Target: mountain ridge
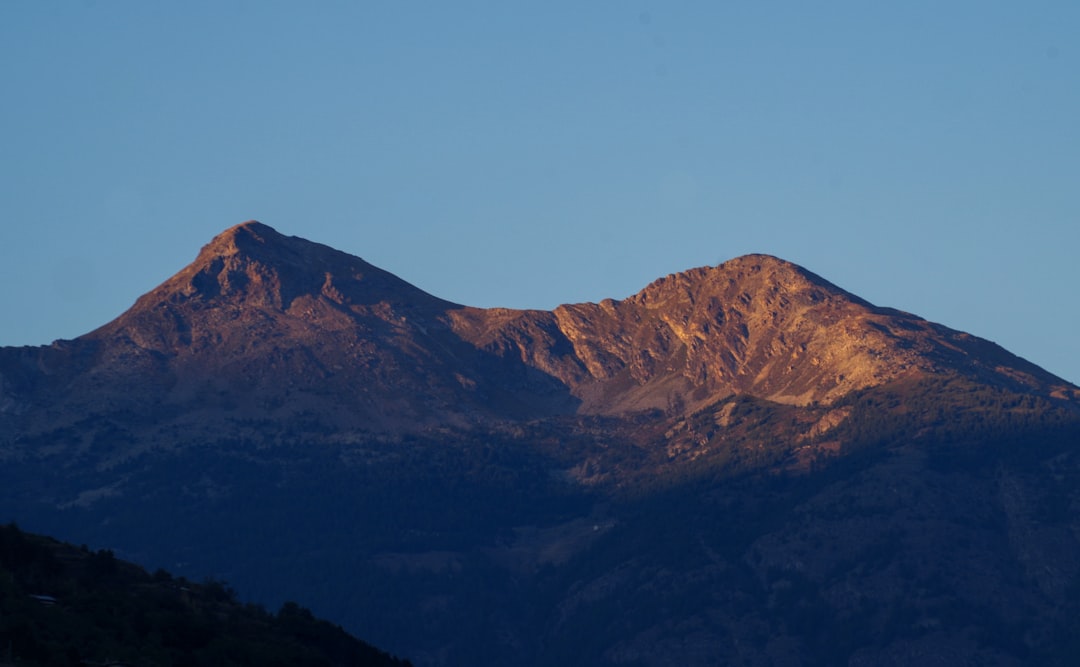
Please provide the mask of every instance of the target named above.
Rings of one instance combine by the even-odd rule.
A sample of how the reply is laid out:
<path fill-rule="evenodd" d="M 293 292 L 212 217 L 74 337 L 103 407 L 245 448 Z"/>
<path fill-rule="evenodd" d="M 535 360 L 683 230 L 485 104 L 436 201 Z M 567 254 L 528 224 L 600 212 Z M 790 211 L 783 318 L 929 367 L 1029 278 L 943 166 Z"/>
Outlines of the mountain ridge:
<path fill-rule="evenodd" d="M 0 506 L 22 525 L 72 541 L 111 545 L 130 560 L 198 577 L 223 576 L 264 603 L 295 596 L 378 645 L 425 665 L 746 665 L 925 664 L 929 655 L 943 664 L 1071 664 L 1080 589 L 1080 456 L 1078 388 L 983 339 L 863 300 L 803 268 L 762 254 L 665 276 L 625 299 L 562 305 L 550 311 L 475 308 L 439 299 L 350 255 L 249 222 L 218 235 L 194 261 L 108 324 L 80 338 L 39 348 L 0 348 Z"/>
<path fill-rule="evenodd" d="M 743 394 L 794 405 L 829 404 L 852 392 L 907 378 L 958 374 L 1076 402 L 1080 389 L 989 342 L 893 309 L 879 308 L 794 263 L 760 253 L 661 277 L 626 299 L 561 305 L 550 311 L 471 307 L 440 299 L 355 256 L 249 221 L 226 229 L 205 245 L 193 262 L 144 295 L 118 318 L 70 342 L 19 352 L 5 350 L 0 365 L 0 415 L 27 412 L 35 400 L 19 387 L 39 386 L 69 394 L 85 404 L 83 412 L 148 400 L 177 407 L 202 401 L 201 415 L 217 410 L 220 418 L 268 413 L 280 418 L 300 414 L 341 427 L 395 432 L 488 419 L 521 419 L 556 414 L 616 415 L 652 409 L 694 411 L 729 395 Z M 223 411 L 205 400 L 224 391 L 233 397 Z"/>

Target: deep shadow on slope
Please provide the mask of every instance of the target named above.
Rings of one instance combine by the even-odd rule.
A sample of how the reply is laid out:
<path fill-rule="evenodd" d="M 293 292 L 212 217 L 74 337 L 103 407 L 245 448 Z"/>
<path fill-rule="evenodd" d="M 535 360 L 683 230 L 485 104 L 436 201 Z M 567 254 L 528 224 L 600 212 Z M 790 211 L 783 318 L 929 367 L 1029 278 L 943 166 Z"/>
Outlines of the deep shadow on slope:
<path fill-rule="evenodd" d="M 814 431 L 801 408 L 736 396 L 690 418 L 670 436 L 675 449 L 656 448 L 650 425 L 605 418 L 514 425 L 507 431 L 345 442 L 311 434 L 284 443 L 219 441 L 157 459 L 142 457 L 92 478 L 131 480 L 122 495 L 87 496 L 61 513 L 38 504 L 36 519 L 108 539 L 144 562 L 160 562 L 165 545 L 187 562 L 183 571 L 226 577 L 260 600 L 300 599 L 376 643 L 424 664 L 682 664 L 869 664 L 908 661 L 920 653 L 1007 664 L 1060 663 L 1070 652 L 1080 558 L 1074 507 L 1080 506 L 1079 432 L 1074 413 L 1019 394 L 957 381 L 961 384 L 920 383 L 869 390 L 836 409 L 851 408 L 849 420 L 815 436 L 821 445 L 843 433 L 844 446 L 803 460 L 796 433 Z M 24 468 L 40 484 L 62 491 L 62 482 Z M 585 459 L 597 477 L 573 468 Z M 700 450 L 680 448 L 688 433 Z"/>

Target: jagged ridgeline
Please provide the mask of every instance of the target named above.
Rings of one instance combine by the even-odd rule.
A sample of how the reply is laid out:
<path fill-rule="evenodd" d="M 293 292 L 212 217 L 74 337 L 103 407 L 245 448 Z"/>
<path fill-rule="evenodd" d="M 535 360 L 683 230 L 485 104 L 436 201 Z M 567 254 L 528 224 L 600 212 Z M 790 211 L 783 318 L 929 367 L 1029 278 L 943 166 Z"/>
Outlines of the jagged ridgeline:
<path fill-rule="evenodd" d="M 551 311 L 472 308 L 432 296 L 357 257 L 250 222 L 228 229 L 203 248 L 193 263 L 139 299 L 129 311 L 85 336 L 39 348 L 0 348 L 0 511 L 24 526 L 74 542 L 114 548 L 121 557 L 198 581 L 212 575 L 274 609 L 293 598 L 376 645 L 423 665 L 685 665 L 1072 664 L 1080 614 L 1080 389 L 982 338 L 867 302 L 804 268 L 763 254 L 666 276 L 626 299 L 563 305 Z"/>
<path fill-rule="evenodd" d="M 224 582 L 211 580 L 195 583 L 160 570 L 151 575 L 136 565 L 117 559 L 111 550 L 93 551 L 22 531 L 15 524 L 0 525 L 0 664 L 47 666 L 92 665 L 168 666 L 233 665 L 325 665 L 386 667 L 410 665 L 346 634 L 340 627 L 318 618 L 295 602 L 287 602 L 273 615 L 259 605 L 239 603 L 235 591 Z"/>

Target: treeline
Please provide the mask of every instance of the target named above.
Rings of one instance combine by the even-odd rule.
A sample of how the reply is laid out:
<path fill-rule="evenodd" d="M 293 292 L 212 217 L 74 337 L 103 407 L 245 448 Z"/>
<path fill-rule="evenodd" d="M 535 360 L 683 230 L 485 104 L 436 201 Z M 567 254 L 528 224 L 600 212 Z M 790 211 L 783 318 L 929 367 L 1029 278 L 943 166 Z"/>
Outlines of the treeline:
<path fill-rule="evenodd" d="M 80 548 L 22 531 L 14 523 L 0 526 L 0 664 L 47 666 L 111 665 L 152 666 L 220 665 L 226 667 L 247 665 L 400 666 L 410 665 L 346 634 L 341 628 L 318 618 L 294 602 L 285 603 L 275 615 L 257 605 L 239 603 L 235 592 L 224 582 L 208 580 L 198 584 L 160 570 L 153 574 L 116 558 L 111 551 Z"/>

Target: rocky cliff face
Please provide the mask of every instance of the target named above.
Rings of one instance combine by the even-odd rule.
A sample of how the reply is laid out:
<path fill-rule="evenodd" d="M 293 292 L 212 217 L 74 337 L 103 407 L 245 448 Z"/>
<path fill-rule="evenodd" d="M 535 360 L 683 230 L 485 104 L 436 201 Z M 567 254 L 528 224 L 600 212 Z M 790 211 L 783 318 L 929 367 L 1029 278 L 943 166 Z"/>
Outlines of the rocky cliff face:
<path fill-rule="evenodd" d="M 499 354 L 518 353 L 523 361 L 560 379 L 582 402 L 582 412 L 612 413 L 677 405 L 692 409 L 732 394 L 745 394 L 791 404 L 829 403 L 851 392 L 905 378 L 958 373 L 1016 385 L 1042 392 L 1069 391 L 1067 383 L 983 340 L 895 310 L 877 308 L 796 265 L 765 255 L 750 255 L 713 267 L 700 268 L 661 278 L 627 300 L 559 306 L 553 313 L 461 310 L 450 312 L 455 331 L 475 344 Z"/>

